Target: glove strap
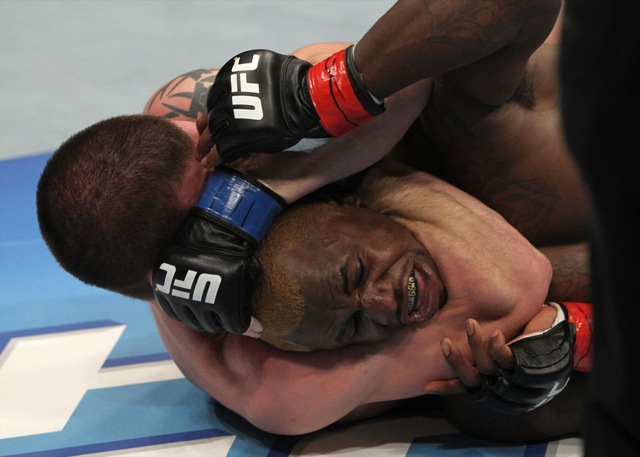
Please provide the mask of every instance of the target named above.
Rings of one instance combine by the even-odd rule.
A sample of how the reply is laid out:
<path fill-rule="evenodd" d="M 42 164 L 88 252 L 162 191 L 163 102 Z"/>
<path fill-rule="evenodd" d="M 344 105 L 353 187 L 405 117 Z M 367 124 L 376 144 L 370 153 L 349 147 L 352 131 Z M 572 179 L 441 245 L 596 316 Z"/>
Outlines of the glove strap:
<path fill-rule="evenodd" d="M 307 76 L 308 86 L 312 102 L 319 116 L 321 125 L 327 133 L 335 137 L 339 137 L 383 112 L 385 108 L 384 102 L 378 102 L 367 89 L 362 78 L 355 65 L 354 45 L 338 52 L 310 68 Z"/>
<path fill-rule="evenodd" d="M 205 185 L 204 190 L 196 204 L 197 208 L 222 219 L 241 231 L 257 243 L 262 240 L 277 216 L 283 209 L 286 204 L 282 198 L 262 183 L 229 167 L 220 167 L 210 175 Z"/>
<path fill-rule="evenodd" d="M 593 313 L 591 304 L 576 302 L 562 302 L 567 311 L 567 318 L 569 322 L 573 323 L 576 329 L 576 337 L 574 349 L 574 366 L 575 370 L 586 373 L 591 371 L 593 361 L 592 348 L 592 327 Z"/>

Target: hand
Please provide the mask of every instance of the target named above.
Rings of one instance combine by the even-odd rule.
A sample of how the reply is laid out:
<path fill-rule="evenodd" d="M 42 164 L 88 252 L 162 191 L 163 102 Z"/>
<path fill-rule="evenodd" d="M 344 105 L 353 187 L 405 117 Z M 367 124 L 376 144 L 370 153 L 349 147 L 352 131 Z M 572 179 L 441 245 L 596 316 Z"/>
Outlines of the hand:
<path fill-rule="evenodd" d="M 240 54 L 222 67 L 209 91 L 207 100 L 208 116 L 208 128 L 203 129 L 198 145 L 200 157 L 209 156 L 207 163 L 214 164 L 232 161 L 250 152 L 277 152 L 285 150 L 309 151 L 318 147 L 329 136 L 340 136 L 384 111 L 384 103 L 376 100 L 366 88 L 356 68 L 352 46 L 333 55 L 312 67 L 307 61 L 265 50 L 248 51 Z"/>
<path fill-rule="evenodd" d="M 469 319 L 466 323 L 466 328 L 468 341 L 474 362 L 466 358 L 458 346 L 450 338 L 444 338 L 441 344 L 443 354 L 458 378 L 447 380 L 439 380 L 431 381 L 425 384 L 426 391 L 443 395 L 460 394 L 468 393 L 468 389 L 475 388 L 481 384 L 483 376 L 489 376 L 496 375 L 499 367 L 506 369 L 512 368 L 515 362 L 512 351 L 506 343 L 504 335 L 500 330 L 494 330 L 488 339 L 475 319 Z"/>
<path fill-rule="evenodd" d="M 260 272 L 260 265 L 254 254 L 255 247 L 284 205 L 280 197 L 259 183 L 234 170 L 224 168 L 211 175 L 195 208 L 187 218 L 170 244 L 161 255 L 152 274 L 154 296 L 166 314 L 193 329 L 216 333 L 227 331 L 235 333 L 247 333 L 254 338 L 261 329 L 258 321 L 252 320 L 250 305 L 250 291 L 252 283 Z"/>
<path fill-rule="evenodd" d="M 495 330 L 487 341 L 475 320 L 467 321 L 468 341 L 476 362 L 475 366 L 461 355 L 461 351 L 448 339 L 443 340 L 442 345 L 443 352 L 457 376 L 458 380 L 435 381 L 425 384 L 425 390 L 436 393 L 461 393 L 465 391 L 476 401 L 484 404 L 491 409 L 504 412 L 526 412 L 545 404 L 566 387 L 573 369 L 573 351 L 575 339 L 575 326 L 566 319 L 566 312 L 560 305 L 552 304 L 557 310 L 555 323 L 547 330 L 521 336 L 507 345 L 501 332 Z"/>

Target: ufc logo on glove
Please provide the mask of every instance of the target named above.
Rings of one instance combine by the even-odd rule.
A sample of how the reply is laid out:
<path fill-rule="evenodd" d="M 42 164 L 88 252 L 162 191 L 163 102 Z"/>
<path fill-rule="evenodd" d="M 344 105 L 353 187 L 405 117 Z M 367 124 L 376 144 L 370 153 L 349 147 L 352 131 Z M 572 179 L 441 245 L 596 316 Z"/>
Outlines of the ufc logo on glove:
<path fill-rule="evenodd" d="M 176 272 L 176 267 L 168 263 L 163 263 L 158 268 L 165 271 L 166 275 L 164 283 L 156 285 L 156 290 L 162 293 L 167 294 L 177 297 L 194 300 L 199 302 L 203 301 L 203 297 L 206 289 L 206 295 L 204 298 L 204 303 L 214 304 L 222 279 L 220 275 L 199 273 L 193 270 L 188 270 L 184 278 L 180 280 L 179 279 L 173 280 Z M 193 286 L 195 280 L 195 288 Z"/>
<path fill-rule="evenodd" d="M 251 62 L 245 63 L 240 63 L 240 57 L 236 57 L 232 66 L 230 80 L 232 93 L 240 93 L 244 94 L 251 93 L 260 94 L 260 89 L 258 84 L 249 82 L 247 78 L 247 73 L 257 69 L 260 58 L 259 54 L 253 54 Z M 234 108 L 234 119 L 262 120 L 263 112 L 261 100 L 258 96 L 248 95 L 232 95 L 232 103 L 234 107 L 239 106 L 249 106 L 253 108 Z"/>
<path fill-rule="evenodd" d="M 192 329 L 216 333 L 227 331 L 240 334 L 246 331 L 251 321 L 250 293 L 252 284 L 260 272 L 260 263 L 254 255 L 255 248 L 286 204 L 282 198 L 260 182 L 235 170 L 225 167 L 217 167 L 207 180 L 200 198 L 187 216 L 169 244 L 162 251 L 152 273 L 153 294 L 157 302 L 169 317 L 179 320 Z"/>

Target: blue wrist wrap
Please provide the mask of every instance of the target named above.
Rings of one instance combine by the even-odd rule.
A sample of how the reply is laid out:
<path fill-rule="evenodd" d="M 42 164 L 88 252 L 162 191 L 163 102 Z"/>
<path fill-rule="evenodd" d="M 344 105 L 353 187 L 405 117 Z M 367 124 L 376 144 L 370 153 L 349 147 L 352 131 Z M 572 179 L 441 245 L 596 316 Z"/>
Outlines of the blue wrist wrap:
<path fill-rule="evenodd" d="M 239 229 L 258 243 L 262 240 L 275 219 L 285 206 L 285 202 L 281 197 L 258 181 L 230 168 L 222 168 L 217 170 L 208 177 L 204 190 L 195 206 L 226 221 Z"/>

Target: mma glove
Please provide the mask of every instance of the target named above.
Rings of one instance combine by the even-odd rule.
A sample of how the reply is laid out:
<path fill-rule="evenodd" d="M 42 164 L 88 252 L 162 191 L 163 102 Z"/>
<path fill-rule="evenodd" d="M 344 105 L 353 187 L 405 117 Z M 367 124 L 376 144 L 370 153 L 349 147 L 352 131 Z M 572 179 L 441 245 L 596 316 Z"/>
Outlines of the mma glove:
<path fill-rule="evenodd" d="M 262 268 L 254 255 L 255 248 L 285 205 L 284 200 L 263 184 L 233 169 L 222 167 L 211 174 L 199 199 L 171 242 L 162 253 L 152 273 L 152 285 L 155 298 L 166 314 L 193 329 L 214 333 L 224 332 L 244 333 L 251 323 L 250 293 L 252 284 Z"/>
<path fill-rule="evenodd" d="M 480 386 L 468 389 L 473 400 L 495 411 L 516 413 L 529 411 L 537 408 L 551 400 L 564 389 L 569 381 L 572 371 L 589 371 L 591 363 L 591 305 L 580 303 L 548 303 L 557 309 L 556 320 L 550 329 L 543 332 L 520 337 L 509 344 L 514 356 L 515 362 L 514 367 L 507 369 L 498 366 L 498 375 L 483 375 Z"/>
<path fill-rule="evenodd" d="M 256 50 L 240 53 L 222 67 L 208 93 L 207 102 L 209 127 L 222 162 L 230 162 L 250 152 L 309 151 L 324 143 L 330 136 L 338 137 L 385 111 L 385 104 L 371 95 L 355 65 L 353 45 L 314 65 L 289 55 L 284 55 L 266 50 Z"/>

